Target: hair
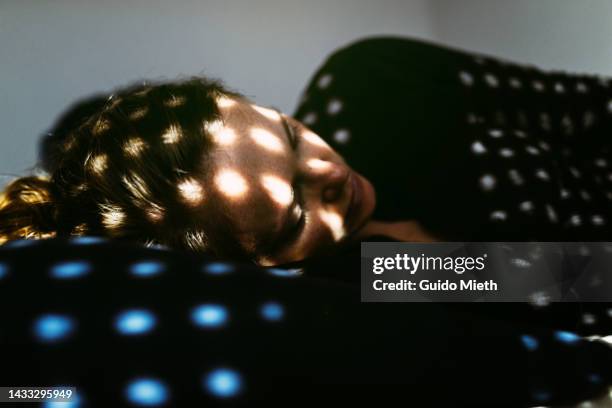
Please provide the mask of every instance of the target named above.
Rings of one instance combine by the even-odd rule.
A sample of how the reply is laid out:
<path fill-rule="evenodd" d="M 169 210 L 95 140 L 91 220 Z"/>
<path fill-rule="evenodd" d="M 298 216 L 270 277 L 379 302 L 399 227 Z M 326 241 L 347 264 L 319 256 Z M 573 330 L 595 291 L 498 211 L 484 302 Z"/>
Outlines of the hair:
<path fill-rule="evenodd" d="M 196 198 L 201 191 L 202 175 L 209 171 L 207 158 L 211 145 L 210 127 L 222 120 L 216 101 L 221 96 L 241 98 L 240 94 L 226 89 L 217 81 L 199 77 L 176 82 L 133 85 L 118 90 L 107 98 L 97 96 L 83 102 L 62 117 L 56 129 L 43 144 L 45 175 L 22 177 L 9 184 L 0 196 L 0 244 L 9 240 L 78 235 L 100 235 L 204 252 L 235 258 L 250 258 L 252 254 L 247 254 L 231 237 L 229 220 L 205 218 L 189 198 Z"/>

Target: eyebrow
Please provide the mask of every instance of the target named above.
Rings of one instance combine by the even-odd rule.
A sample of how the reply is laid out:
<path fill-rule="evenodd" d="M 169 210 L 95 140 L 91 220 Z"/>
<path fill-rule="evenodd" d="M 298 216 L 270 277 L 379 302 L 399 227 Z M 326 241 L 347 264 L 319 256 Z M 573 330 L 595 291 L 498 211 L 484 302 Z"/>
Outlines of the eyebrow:
<path fill-rule="evenodd" d="M 298 140 L 292 127 L 288 122 L 286 116 L 278 109 L 273 107 L 272 109 L 274 109 L 279 115 L 281 119 L 281 122 L 285 131 L 285 135 L 290 145 L 294 151 L 296 150 L 297 146 L 297 140 Z"/>

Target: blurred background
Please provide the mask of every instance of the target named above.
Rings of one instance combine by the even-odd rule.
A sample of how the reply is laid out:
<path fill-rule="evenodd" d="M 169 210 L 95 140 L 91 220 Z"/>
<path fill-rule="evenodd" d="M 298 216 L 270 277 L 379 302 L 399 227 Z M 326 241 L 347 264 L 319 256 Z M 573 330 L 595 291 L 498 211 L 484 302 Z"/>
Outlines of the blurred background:
<path fill-rule="evenodd" d="M 482 52 L 518 62 L 534 64 L 542 68 L 612 75 L 612 2 L 608 0 L 287 0 L 176 0 L 172 1 L 152 0 L 0 0 L 0 174 L 22 174 L 36 163 L 38 140 L 68 106 L 79 98 L 142 79 L 165 79 L 202 74 L 222 79 L 231 87 L 251 97 L 260 104 L 276 106 L 291 114 L 303 89 L 316 69 L 333 50 L 363 37 L 390 34 L 424 39 L 468 50 Z"/>

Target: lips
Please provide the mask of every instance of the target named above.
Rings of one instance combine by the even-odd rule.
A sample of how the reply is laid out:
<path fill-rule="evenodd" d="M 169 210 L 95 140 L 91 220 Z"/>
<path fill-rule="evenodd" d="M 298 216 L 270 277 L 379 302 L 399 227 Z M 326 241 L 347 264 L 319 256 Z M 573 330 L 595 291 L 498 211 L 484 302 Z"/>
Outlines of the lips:
<path fill-rule="evenodd" d="M 363 188 L 359 179 L 357 175 L 352 171 L 350 177 L 350 182 L 352 186 L 351 197 L 345 218 L 345 225 L 347 228 L 348 232 L 353 232 L 356 226 L 362 205 L 363 195 Z"/>

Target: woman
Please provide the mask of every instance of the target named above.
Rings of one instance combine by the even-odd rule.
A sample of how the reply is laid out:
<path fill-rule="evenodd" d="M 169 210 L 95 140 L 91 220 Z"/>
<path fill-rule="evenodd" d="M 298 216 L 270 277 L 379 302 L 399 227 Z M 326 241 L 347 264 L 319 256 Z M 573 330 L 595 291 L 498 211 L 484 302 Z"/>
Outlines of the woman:
<path fill-rule="evenodd" d="M 58 125 L 44 161 L 49 178 L 21 178 L 9 186 L 0 205 L 0 235 L 4 240 L 68 235 L 97 234 L 200 251 L 266 265 L 286 264 L 332 252 L 340 256 L 324 258 L 325 270 L 314 264 L 311 273 L 356 280 L 359 256 L 344 257 L 343 250 L 358 251 L 357 241 L 369 239 L 422 240 L 449 239 L 544 238 L 561 231 L 574 234 L 576 226 L 552 222 L 544 199 L 557 200 L 555 193 L 544 185 L 521 185 L 519 190 L 505 189 L 502 178 L 483 178 L 482 168 L 507 158 L 523 176 L 530 165 L 550 162 L 555 158 L 541 154 L 527 161 L 512 161 L 497 143 L 519 126 L 534 139 L 540 137 L 539 105 L 558 95 L 504 93 L 491 77 L 497 69 L 521 70 L 489 60 L 476 62 L 473 56 L 407 40 L 381 39 L 360 42 L 339 51 L 317 72 L 296 115 L 303 123 L 250 101 L 214 82 L 200 78 L 181 82 L 135 86 L 118 91 L 110 98 L 81 105 Z M 509 404 L 568 402 L 594 395 L 609 383 L 609 351 L 599 344 L 578 340 L 557 328 L 576 328 L 576 315 L 556 308 L 548 313 L 525 304 L 449 305 L 432 303 L 360 305 L 357 291 L 326 290 L 331 283 L 312 281 L 299 285 L 271 286 L 261 293 L 261 282 L 237 280 L 221 288 L 210 278 L 202 284 L 200 266 L 187 258 L 171 282 L 158 285 L 159 295 L 151 295 L 151 287 L 137 284 L 138 298 L 154 299 L 165 320 L 181 324 L 182 305 L 209 295 L 240 306 L 244 293 L 280 297 L 290 312 L 320 308 L 315 320 L 293 320 L 296 336 L 272 343 L 288 353 L 272 354 L 281 365 L 305 372 L 303 360 L 315 367 L 316 379 L 322 376 L 318 359 L 336 359 L 341 370 L 323 373 L 338 382 L 336 373 L 348 373 L 347 385 L 382 375 L 379 383 L 410 382 L 410 394 L 426 390 L 432 400 L 456 400 L 458 394 L 471 401 L 504 401 Z M 198 373 L 200 361 L 243 352 L 237 360 L 251 361 L 251 336 L 222 336 L 223 347 L 190 347 L 182 331 L 179 359 L 169 359 L 182 365 L 172 373 L 185 374 L 184 361 L 193 361 Z M 524 111 L 527 122 L 499 114 L 499 91 L 504 101 L 530 100 L 535 113 Z M 111 291 L 97 282 L 76 306 L 97 314 Z M 107 268 L 108 286 L 132 289 L 121 266 Z M 518 382 L 509 367 L 525 367 L 524 383 L 506 392 Z M 365 363 L 355 364 L 355 350 L 374 350 Z M 134 302 L 133 293 L 126 289 L 123 298 L 113 290 L 114 301 Z M 138 347 L 141 366 L 149 367 L 148 348 Z M 300 350 L 311 350 L 298 364 L 293 364 L 296 344 Z M 43 294 L 51 294 L 45 272 L 40 270 Z M 88 319 L 103 327 L 89 333 L 107 333 L 104 319 Z M 40 304 L 22 296 L 26 305 L 39 314 Z M 502 206 L 510 199 L 519 201 L 517 212 Z M 527 76 L 544 75 L 533 70 L 518 74 L 525 85 Z M 113 248 L 97 254 L 103 259 L 117 255 Z M 405 360 L 394 358 L 400 348 L 413 358 Z M 521 205 L 528 195 L 533 211 L 523 211 Z M 566 361 L 581 361 L 580 369 L 566 368 Z M 580 335 L 594 334 L 591 327 L 580 326 Z M 126 349 L 124 361 L 134 359 L 134 349 Z M 478 143 L 497 155 L 483 156 Z M 275 351 L 266 336 L 262 350 Z M 507 218 L 490 216 L 503 207 Z M 484 74 L 484 84 L 475 80 L 479 68 Z M 177 296 L 178 302 L 168 301 L 167 292 Z M 364 347 L 371 341 L 386 347 Z M 262 271 L 248 271 L 248 280 Z M 236 315 L 253 316 L 250 309 Z"/>
<path fill-rule="evenodd" d="M 211 81 L 199 78 L 182 82 L 132 87 L 115 93 L 100 111 L 93 114 L 69 134 L 48 177 L 25 177 L 14 182 L 6 189 L 1 208 L 1 235 L 5 240 L 75 234 L 106 235 L 212 252 L 219 256 L 250 260 L 265 265 L 294 262 L 353 240 L 384 225 L 370 220 L 375 204 L 375 192 L 370 182 L 350 168 L 342 157 L 317 135 L 295 120 L 273 109 L 259 106 Z"/>
<path fill-rule="evenodd" d="M 188 248 L 265 265 L 286 264 L 325 253 L 375 235 L 403 241 L 462 240 L 592 240 L 608 238 L 609 197 L 605 184 L 608 140 L 586 135 L 597 135 L 609 126 L 605 98 L 611 94 L 607 82 L 590 77 L 552 74 L 413 41 L 387 38 L 361 41 L 335 53 L 316 74 L 296 115 L 313 129 L 273 109 L 260 106 L 210 80 L 198 78 L 182 82 L 130 87 L 119 91 L 65 135 L 65 142 L 49 171 L 50 179 L 26 177 L 7 187 L 0 209 L 0 238 L 5 239 L 76 234 L 99 234 Z"/>

